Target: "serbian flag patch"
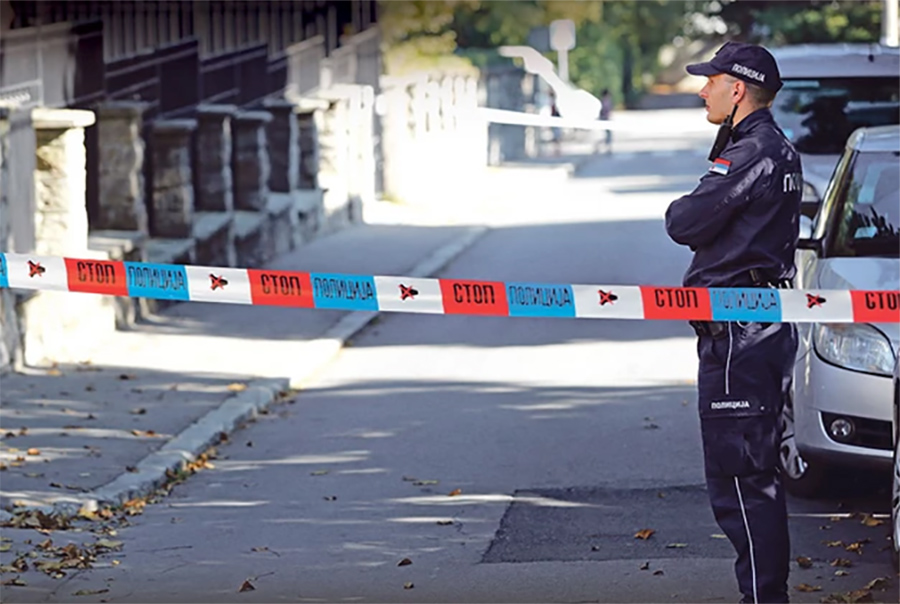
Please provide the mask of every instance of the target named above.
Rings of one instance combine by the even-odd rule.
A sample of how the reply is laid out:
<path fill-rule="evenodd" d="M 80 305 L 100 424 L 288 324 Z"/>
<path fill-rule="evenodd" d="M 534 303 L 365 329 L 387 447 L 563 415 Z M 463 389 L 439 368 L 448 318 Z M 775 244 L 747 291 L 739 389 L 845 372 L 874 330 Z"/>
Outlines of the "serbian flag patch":
<path fill-rule="evenodd" d="M 717 158 L 710 167 L 710 171 L 723 175 L 727 175 L 731 165 L 731 162 L 722 158 Z"/>

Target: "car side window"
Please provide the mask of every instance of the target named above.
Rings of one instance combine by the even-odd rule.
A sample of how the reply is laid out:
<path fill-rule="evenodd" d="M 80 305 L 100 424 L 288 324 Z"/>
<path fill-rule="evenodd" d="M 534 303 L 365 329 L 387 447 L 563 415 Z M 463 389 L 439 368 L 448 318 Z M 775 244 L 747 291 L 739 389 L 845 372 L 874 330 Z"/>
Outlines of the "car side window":
<path fill-rule="evenodd" d="M 847 176 L 851 172 L 850 168 L 855 157 L 856 153 L 846 149 L 837 165 L 824 194 L 823 201 L 820 205 L 813 222 L 813 239 L 820 240 L 826 236 L 828 225 L 831 221 L 835 206 L 840 198 L 842 191 L 846 185 Z"/>

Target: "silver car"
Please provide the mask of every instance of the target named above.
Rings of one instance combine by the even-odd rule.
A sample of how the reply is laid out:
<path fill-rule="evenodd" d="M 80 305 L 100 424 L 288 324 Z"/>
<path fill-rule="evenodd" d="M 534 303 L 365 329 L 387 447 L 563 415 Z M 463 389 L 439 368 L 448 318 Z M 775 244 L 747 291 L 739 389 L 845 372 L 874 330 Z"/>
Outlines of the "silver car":
<path fill-rule="evenodd" d="M 773 117 L 800 153 L 804 177 L 803 213 L 812 218 L 843 150 L 848 137 L 856 128 L 900 124 L 900 49 L 876 44 L 805 44 L 788 46 L 773 49 L 784 84 L 772 107 Z"/>
<path fill-rule="evenodd" d="M 838 466 L 865 466 L 890 468 L 893 456 L 892 413 L 892 376 L 900 343 L 900 323 L 798 324 L 800 341 L 794 375 L 793 393 L 785 408 L 780 459 L 787 490 L 802 496 L 817 496 L 828 486 L 829 469 Z M 797 259 L 797 288 L 804 289 L 866 290 L 897 291 L 900 286 L 900 126 L 859 129 L 850 136 L 814 220 L 801 217 L 801 239 Z"/>

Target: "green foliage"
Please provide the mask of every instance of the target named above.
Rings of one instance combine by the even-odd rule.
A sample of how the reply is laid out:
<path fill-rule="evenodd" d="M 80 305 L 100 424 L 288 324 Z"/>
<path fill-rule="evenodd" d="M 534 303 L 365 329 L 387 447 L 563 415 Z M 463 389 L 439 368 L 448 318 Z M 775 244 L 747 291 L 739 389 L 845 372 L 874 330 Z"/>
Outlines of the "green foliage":
<path fill-rule="evenodd" d="M 572 83 L 596 94 L 609 87 L 617 102 L 632 103 L 652 85 L 659 68 L 659 51 L 679 36 L 686 37 L 694 30 L 688 25 L 697 14 L 721 18 L 727 25 L 729 38 L 775 45 L 809 42 L 876 42 L 880 35 L 882 0 L 519 0 L 507 1 L 485 0 L 383 1 L 379 6 L 387 72 L 393 74 L 439 65 L 461 68 L 508 60 L 496 55 L 498 46 L 527 44 L 532 28 L 545 27 L 555 19 L 572 19 L 576 24 L 577 45 L 569 54 L 569 72 Z M 547 52 L 547 57 L 556 62 L 556 52 Z"/>
<path fill-rule="evenodd" d="M 787 44 L 845 42 L 876 42 L 880 39 L 883 4 L 881 0 L 799 0 L 788 2 L 777 2 L 769 0 L 725 0 L 718 11 L 711 11 L 724 19 L 729 24 L 729 31 L 735 39 L 778 46 Z"/>

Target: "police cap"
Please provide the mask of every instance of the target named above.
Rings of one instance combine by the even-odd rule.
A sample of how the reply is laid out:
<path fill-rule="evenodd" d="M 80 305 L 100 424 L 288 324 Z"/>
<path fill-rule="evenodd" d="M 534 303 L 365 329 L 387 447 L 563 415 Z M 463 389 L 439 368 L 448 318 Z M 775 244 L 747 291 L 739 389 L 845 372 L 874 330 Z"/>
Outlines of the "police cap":
<path fill-rule="evenodd" d="M 779 70 L 775 59 L 769 51 L 762 47 L 757 45 L 735 42 L 726 42 L 709 62 L 691 64 L 686 67 L 686 71 L 690 74 L 700 76 L 710 76 L 718 74 L 727 74 L 773 92 L 778 92 L 782 86 Z"/>

